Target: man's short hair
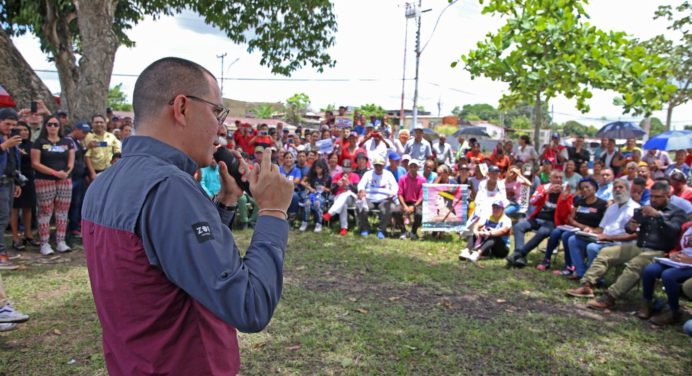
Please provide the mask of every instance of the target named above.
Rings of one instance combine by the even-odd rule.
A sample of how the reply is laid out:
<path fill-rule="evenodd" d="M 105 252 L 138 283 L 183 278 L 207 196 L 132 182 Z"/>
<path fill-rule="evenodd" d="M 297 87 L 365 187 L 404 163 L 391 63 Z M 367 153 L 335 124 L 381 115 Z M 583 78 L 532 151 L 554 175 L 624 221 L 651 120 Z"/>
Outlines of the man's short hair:
<path fill-rule="evenodd" d="M 626 179 L 620 178 L 616 179 L 615 179 L 613 183 L 613 187 L 617 183 L 623 184 L 625 187 L 626 191 L 630 191 L 631 187 L 631 186 L 630 182 Z"/>
<path fill-rule="evenodd" d="M 136 82 L 133 95 L 133 105 L 136 129 L 141 121 L 145 121 L 160 112 L 163 106 L 167 106 L 174 97 L 181 94 L 198 96 L 204 98 L 209 94 L 209 83 L 206 75 L 215 79 L 213 74 L 200 65 L 184 59 L 172 57 L 167 57 L 156 61 L 147 67 L 139 76 Z"/>
<path fill-rule="evenodd" d="M 632 182 L 633 185 L 637 185 L 643 187 L 647 186 L 646 185 L 646 181 L 644 178 L 640 177 L 636 177 Z"/>
<path fill-rule="evenodd" d="M 670 186 L 667 181 L 657 181 L 652 185 L 651 189 L 652 191 L 655 190 L 661 190 L 665 192 L 667 195 L 670 191 Z"/>

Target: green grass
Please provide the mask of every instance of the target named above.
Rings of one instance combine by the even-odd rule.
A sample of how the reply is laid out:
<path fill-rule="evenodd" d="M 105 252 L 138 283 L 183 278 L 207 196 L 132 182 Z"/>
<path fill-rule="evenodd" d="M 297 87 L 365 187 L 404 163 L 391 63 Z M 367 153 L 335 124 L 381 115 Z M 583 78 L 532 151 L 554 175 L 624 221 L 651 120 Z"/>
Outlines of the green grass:
<path fill-rule="evenodd" d="M 284 374 L 288 375 L 317 374 L 593 374 L 614 375 L 687 374 L 692 367 L 692 345 L 679 326 L 658 329 L 631 316 L 640 291 L 633 291 L 611 314 L 586 310 L 583 301 L 565 297 L 562 291 L 575 285 L 536 269 L 506 270 L 502 260 L 483 260 L 481 268 L 456 260 L 461 241 L 450 236 L 437 240 L 410 242 L 395 240 L 377 241 L 373 236 L 365 240 L 352 235 L 342 238 L 332 234 L 292 233 L 286 257 L 284 294 L 271 323 L 263 333 L 240 336 L 242 373 L 248 375 Z M 0 334 L 0 374 L 15 375 L 105 375 L 98 320 L 95 313 L 82 251 L 67 256 L 71 260 L 57 264 L 38 264 L 34 255 L 22 257 L 27 269 L 2 273 L 5 285 L 16 307 L 33 317 L 16 331 Z M 250 231 L 235 235 L 243 248 L 249 243 Z M 534 265 L 542 255 L 535 251 L 530 260 Z"/>

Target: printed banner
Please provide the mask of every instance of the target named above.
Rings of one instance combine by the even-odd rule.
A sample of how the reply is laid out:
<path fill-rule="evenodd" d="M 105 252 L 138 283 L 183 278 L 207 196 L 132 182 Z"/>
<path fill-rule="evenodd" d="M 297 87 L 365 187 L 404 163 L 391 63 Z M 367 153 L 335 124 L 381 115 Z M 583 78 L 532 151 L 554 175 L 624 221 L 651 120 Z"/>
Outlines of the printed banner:
<path fill-rule="evenodd" d="M 325 140 L 320 140 L 315 142 L 316 146 L 318 147 L 320 155 L 321 154 L 328 154 L 332 153 L 334 149 L 333 140 L 331 139 L 323 139 Z"/>
<path fill-rule="evenodd" d="M 437 184 L 423 184 L 423 191 L 422 216 L 422 231 L 460 232 L 464 229 L 468 216 L 468 207 L 469 185 Z"/>
<path fill-rule="evenodd" d="M 335 123 L 337 128 L 341 129 L 346 128 L 352 128 L 352 125 L 353 121 L 351 117 L 343 116 L 336 116 L 335 119 Z"/>

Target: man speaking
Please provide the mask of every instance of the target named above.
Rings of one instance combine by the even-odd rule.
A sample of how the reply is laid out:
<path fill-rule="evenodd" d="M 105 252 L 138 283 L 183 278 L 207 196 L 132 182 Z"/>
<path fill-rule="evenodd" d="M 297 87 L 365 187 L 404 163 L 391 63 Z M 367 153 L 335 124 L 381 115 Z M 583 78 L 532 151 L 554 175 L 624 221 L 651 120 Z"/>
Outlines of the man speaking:
<path fill-rule="evenodd" d="M 242 163 L 239 169 L 260 209 L 252 240 L 245 256 L 241 257 L 228 226 L 234 217 L 236 203 L 242 192 L 224 163 L 219 163 L 222 187 L 218 195 L 211 201 L 192 177 L 196 169 L 210 164 L 218 131 L 227 115 L 215 77 L 203 67 L 180 58 L 164 58 L 153 63 L 142 72 L 136 83 L 133 96 L 136 136 L 129 137 L 123 144 L 122 159 L 95 179 L 85 197 L 82 223 L 83 239 L 94 300 L 103 331 L 103 345 L 107 367 L 110 375 L 224 375 L 237 373 L 240 365 L 236 329 L 245 332 L 258 332 L 268 324 L 281 297 L 283 260 L 288 234 L 286 214 L 293 192 L 293 184 L 279 173 L 278 167 L 271 164 L 269 148 L 264 154 L 262 163 L 251 170 Z"/>

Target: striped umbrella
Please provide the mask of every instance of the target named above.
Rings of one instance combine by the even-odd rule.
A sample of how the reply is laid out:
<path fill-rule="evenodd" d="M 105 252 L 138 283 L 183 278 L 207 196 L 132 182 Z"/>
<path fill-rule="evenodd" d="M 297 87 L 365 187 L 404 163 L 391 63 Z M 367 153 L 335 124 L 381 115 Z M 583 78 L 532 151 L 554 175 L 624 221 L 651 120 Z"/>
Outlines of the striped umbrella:
<path fill-rule="evenodd" d="M 626 139 L 629 138 L 638 138 L 645 135 L 646 131 L 641 128 L 634 122 L 630 122 L 616 121 L 605 125 L 597 132 L 596 137 L 601 138 Z"/>
<path fill-rule="evenodd" d="M 686 130 L 671 130 L 658 134 L 647 141 L 642 147 L 646 150 L 654 149 L 670 151 L 671 150 L 677 150 L 692 149 L 692 131 Z"/>

